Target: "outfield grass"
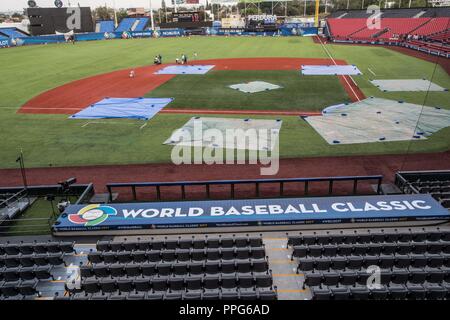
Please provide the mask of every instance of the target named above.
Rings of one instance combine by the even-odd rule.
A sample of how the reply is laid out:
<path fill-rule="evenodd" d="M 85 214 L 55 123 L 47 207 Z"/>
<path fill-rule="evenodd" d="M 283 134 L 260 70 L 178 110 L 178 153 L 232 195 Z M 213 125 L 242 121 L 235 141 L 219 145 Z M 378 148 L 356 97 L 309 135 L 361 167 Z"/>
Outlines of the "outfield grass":
<path fill-rule="evenodd" d="M 176 99 L 167 107 L 181 109 L 185 108 L 202 109 L 264 110 L 297 110 L 320 111 L 326 106 L 351 101 L 339 80 L 336 76 L 311 77 L 299 76 L 299 71 L 211 71 L 204 76 L 192 75 L 185 75 L 174 78 L 145 96 L 150 97 L 172 97 Z M 273 90 L 250 94 L 231 89 L 229 86 L 252 81 L 263 81 L 283 87 Z M 320 92 L 327 92 L 326 95 L 317 94 Z"/>
<path fill-rule="evenodd" d="M 93 75 L 130 67 L 151 64 L 154 56 L 160 53 L 165 62 L 172 61 L 183 52 L 192 57 L 193 52 L 198 52 L 198 59 L 207 59 L 241 57 L 284 57 L 327 58 L 326 52 L 309 38 L 232 37 L 226 38 L 205 37 L 148 39 L 79 42 L 75 45 L 55 45 L 23 47 L 0 50 L 0 60 L 3 64 L 0 82 L 0 168 L 16 168 L 15 159 L 21 148 L 24 152 L 27 167 L 169 162 L 171 148 L 162 144 L 170 135 L 172 131 L 182 126 L 192 116 L 176 115 L 158 115 L 141 131 L 142 122 L 129 120 L 104 121 L 84 126 L 86 121 L 70 120 L 64 115 L 43 115 L 15 114 L 19 107 L 31 98 L 45 91 L 71 81 Z M 379 47 L 361 46 L 329 45 L 328 49 L 334 57 L 357 65 L 365 75 L 354 78 L 366 95 L 392 99 L 397 99 L 450 109 L 449 92 L 413 93 L 383 93 L 369 83 L 370 79 L 420 78 L 425 77 L 444 87 L 450 87 L 450 78 L 439 66 L 435 68 L 434 64 Z M 285 117 L 281 133 L 281 157 L 294 157 L 393 153 L 442 151 L 450 149 L 450 128 L 443 129 L 426 141 L 374 143 L 370 144 L 329 146 L 309 125 L 295 117 Z M 330 91 L 326 87 L 316 95 L 328 98 Z M 277 102 L 281 105 L 290 98 L 284 96 Z M 226 94 L 221 100 L 230 100 Z M 376 77 L 371 74 L 369 68 L 375 73 Z"/>

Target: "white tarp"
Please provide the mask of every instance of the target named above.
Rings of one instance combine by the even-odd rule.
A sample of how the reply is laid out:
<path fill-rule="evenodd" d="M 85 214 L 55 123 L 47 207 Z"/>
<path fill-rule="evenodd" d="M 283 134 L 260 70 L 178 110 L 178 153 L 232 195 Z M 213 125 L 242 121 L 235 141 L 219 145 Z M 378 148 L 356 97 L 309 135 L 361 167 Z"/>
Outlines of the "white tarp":
<path fill-rule="evenodd" d="M 301 73 L 304 75 L 362 75 L 361 71 L 354 65 L 301 65 Z"/>
<path fill-rule="evenodd" d="M 438 107 L 430 107 L 398 101 L 376 98 L 371 97 L 356 103 L 338 105 L 327 108 L 323 111 L 323 116 L 315 116 L 307 117 L 306 120 L 329 144 L 346 144 L 376 142 L 391 141 L 414 140 L 424 139 L 441 129 L 450 126 L 450 110 L 442 109 Z"/>
<path fill-rule="evenodd" d="M 238 90 L 245 93 L 254 93 L 283 88 L 281 86 L 275 85 L 267 82 L 261 81 L 253 81 L 251 82 L 232 85 L 228 86 L 232 89 Z"/>
<path fill-rule="evenodd" d="M 422 79 L 395 79 L 391 80 L 371 80 L 370 82 L 377 87 L 382 91 L 388 92 L 411 91 L 447 91 L 447 89 L 435 84 L 428 80 Z"/>
<path fill-rule="evenodd" d="M 247 150 L 272 151 L 277 143 L 280 129 L 282 124 L 282 120 L 250 119 L 218 118 L 209 117 L 193 117 L 181 128 L 173 132 L 170 138 L 165 141 L 163 144 L 192 147 L 225 148 L 230 146 L 234 149 Z M 217 140 L 217 135 L 221 136 Z M 257 139 L 252 138 L 257 137 Z"/>

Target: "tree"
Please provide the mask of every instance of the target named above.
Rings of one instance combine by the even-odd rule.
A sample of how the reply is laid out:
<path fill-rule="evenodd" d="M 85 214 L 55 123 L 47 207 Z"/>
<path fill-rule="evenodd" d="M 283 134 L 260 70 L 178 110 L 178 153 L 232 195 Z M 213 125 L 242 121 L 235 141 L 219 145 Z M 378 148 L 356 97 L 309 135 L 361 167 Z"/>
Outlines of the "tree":
<path fill-rule="evenodd" d="M 104 6 L 99 6 L 101 7 L 97 7 L 94 11 L 94 16 L 96 20 L 114 20 L 114 10 L 115 9 Z"/>
<path fill-rule="evenodd" d="M 128 17 L 128 14 L 126 9 L 121 8 L 116 14 L 117 14 L 117 17 L 119 24 L 123 19 Z"/>

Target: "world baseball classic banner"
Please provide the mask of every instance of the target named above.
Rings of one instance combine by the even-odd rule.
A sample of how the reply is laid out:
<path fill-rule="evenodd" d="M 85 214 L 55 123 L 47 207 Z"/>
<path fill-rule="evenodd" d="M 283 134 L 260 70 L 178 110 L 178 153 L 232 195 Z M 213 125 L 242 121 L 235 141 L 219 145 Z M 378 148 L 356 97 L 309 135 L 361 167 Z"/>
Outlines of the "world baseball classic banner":
<path fill-rule="evenodd" d="M 411 195 L 369 196 L 313 198 L 297 198 L 242 200 L 169 202 L 75 205 L 69 206 L 56 222 L 53 227 L 55 231 L 131 230 L 142 229 L 205 228 L 212 227 L 263 226 L 298 225 L 307 224 L 354 223 L 385 222 L 426 220 L 442 220 L 450 218 L 450 212 L 441 205 L 429 195 Z"/>

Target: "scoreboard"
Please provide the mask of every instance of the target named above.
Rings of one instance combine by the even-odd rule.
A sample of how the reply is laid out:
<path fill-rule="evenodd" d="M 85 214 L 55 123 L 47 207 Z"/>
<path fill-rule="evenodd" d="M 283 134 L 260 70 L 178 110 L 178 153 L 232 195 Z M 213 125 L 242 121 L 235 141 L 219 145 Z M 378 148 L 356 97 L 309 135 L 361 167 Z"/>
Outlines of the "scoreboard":
<path fill-rule="evenodd" d="M 172 16 L 172 21 L 175 22 L 199 22 L 200 20 L 199 12 L 180 12 L 176 13 L 173 13 Z"/>

